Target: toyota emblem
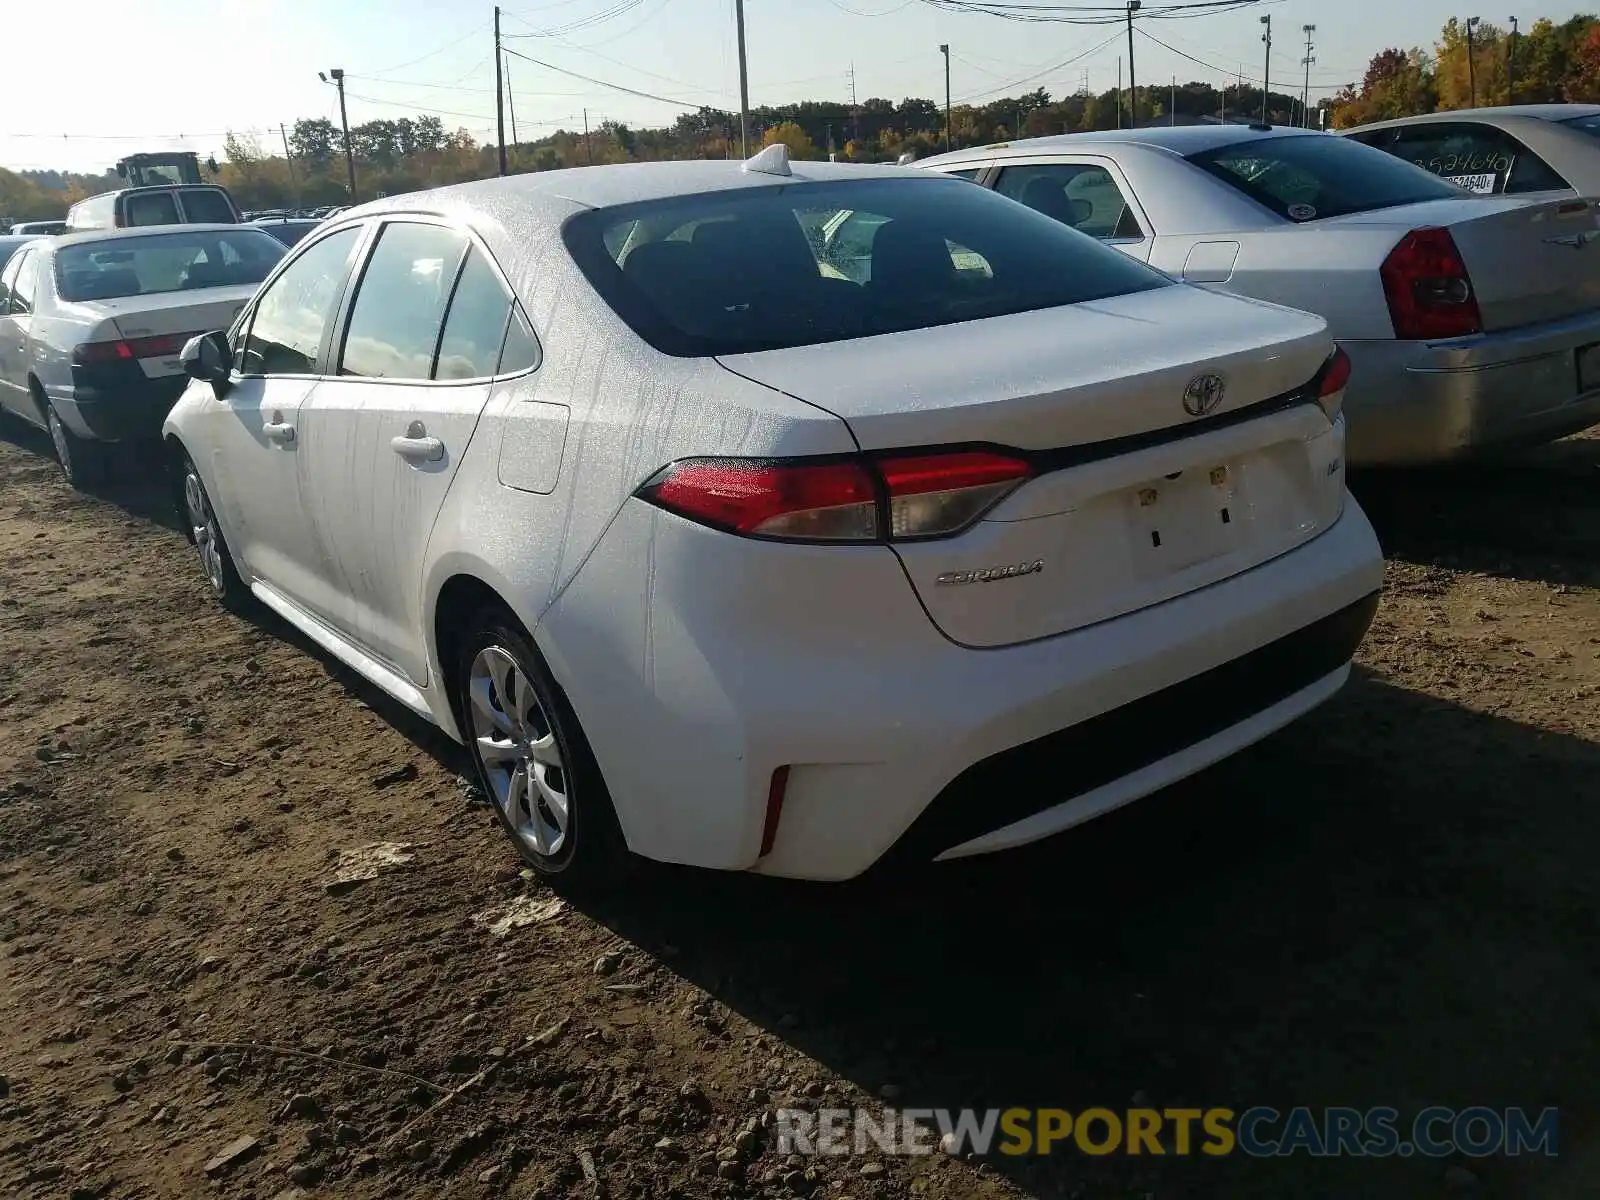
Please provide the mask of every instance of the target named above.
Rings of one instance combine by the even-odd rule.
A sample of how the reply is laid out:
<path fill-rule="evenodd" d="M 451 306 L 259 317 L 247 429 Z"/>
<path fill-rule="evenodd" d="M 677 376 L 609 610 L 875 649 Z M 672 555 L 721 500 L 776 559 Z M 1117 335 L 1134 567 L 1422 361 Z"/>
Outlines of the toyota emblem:
<path fill-rule="evenodd" d="M 1225 394 L 1225 383 L 1221 376 L 1213 374 L 1202 374 L 1191 379 L 1185 389 L 1182 402 L 1184 411 L 1195 418 L 1209 414 L 1221 404 Z"/>

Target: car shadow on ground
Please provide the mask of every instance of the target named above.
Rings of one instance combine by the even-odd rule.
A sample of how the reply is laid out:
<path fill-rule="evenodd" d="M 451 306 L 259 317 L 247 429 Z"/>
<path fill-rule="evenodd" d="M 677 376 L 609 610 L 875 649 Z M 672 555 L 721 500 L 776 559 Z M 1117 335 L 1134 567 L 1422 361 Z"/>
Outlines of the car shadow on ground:
<path fill-rule="evenodd" d="M 1271 1106 L 1527 1106 L 1563 1105 L 1562 1152 L 1576 1150 L 1597 1107 L 1594 952 L 1600 940 L 1591 852 L 1600 834 L 1600 746 L 1463 709 L 1359 674 L 1341 696 L 1300 723 L 1200 776 L 1045 843 L 1009 854 L 932 866 L 896 879 L 826 886 L 663 869 L 646 905 L 627 898 L 585 909 L 741 1014 L 876 1095 L 888 1083 L 912 1107 Z M 1435 1196 L 1450 1161 L 1097 1159 L 1071 1151 L 1050 1158 L 994 1164 L 1036 1196 Z M 1471 1163 L 1484 1195 L 1527 1195 L 1550 1182 L 1549 1162 Z M 985 788 L 1051 788 L 1049 773 L 989 780 L 969 797 L 982 805 Z"/>
<path fill-rule="evenodd" d="M 1494 459 L 1426 470 L 1360 472 L 1352 475 L 1351 488 L 1374 523 L 1387 557 L 1555 584 L 1600 584 L 1600 436 L 1582 436 Z"/>

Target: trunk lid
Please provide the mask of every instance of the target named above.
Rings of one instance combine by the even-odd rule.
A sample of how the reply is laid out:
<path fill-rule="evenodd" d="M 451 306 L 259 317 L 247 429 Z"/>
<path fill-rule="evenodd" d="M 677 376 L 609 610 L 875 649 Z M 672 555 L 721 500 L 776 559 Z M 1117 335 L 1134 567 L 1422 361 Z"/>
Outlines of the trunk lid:
<path fill-rule="evenodd" d="M 79 302 L 75 307 L 96 324 L 92 341 L 120 340 L 135 344 L 142 373 L 154 379 L 183 373 L 179 355 L 184 341 L 195 334 L 228 328 L 236 315 L 254 294 L 258 285 L 250 284 L 196 289 L 93 301 Z"/>
<path fill-rule="evenodd" d="M 1248 569 L 1309 539 L 1336 520 L 1343 504 L 1342 435 L 1316 403 L 1262 404 L 1303 393 L 1333 348 L 1322 319 L 1272 305 L 1176 286 L 1105 301 L 877 338 L 727 357 L 728 369 L 839 414 L 865 450 L 989 443 L 1030 452 L 1039 472 L 973 526 L 955 537 L 894 546 L 925 609 L 946 636 L 967 646 L 993 647 L 1050 636 L 1157 603 Z M 1223 397 L 1198 418 L 1184 409 L 1189 383 L 1209 374 L 1224 380 Z"/>
<path fill-rule="evenodd" d="M 1396 229 L 1397 236 L 1417 227 L 1438 226 L 1448 230 L 1465 262 L 1486 331 L 1510 329 L 1600 308 L 1600 229 L 1595 200 L 1567 195 L 1544 198 L 1490 197 L 1437 200 L 1320 221 L 1318 227 L 1382 225 Z"/>

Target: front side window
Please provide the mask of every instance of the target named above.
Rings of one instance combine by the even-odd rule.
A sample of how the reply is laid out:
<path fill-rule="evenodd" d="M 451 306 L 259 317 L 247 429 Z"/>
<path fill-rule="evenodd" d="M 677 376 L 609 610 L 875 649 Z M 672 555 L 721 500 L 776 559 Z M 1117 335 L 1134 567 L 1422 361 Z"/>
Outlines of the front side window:
<path fill-rule="evenodd" d="M 172 192 L 128 195 L 125 199 L 125 224 L 130 227 L 173 224 L 181 223 L 175 198 Z"/>
<path fill-rule="evenodd" d="M 38 253 L 24 250 L 18 272 L 11 286 L 9 314 L 14 315 L 31 313 L 35 307 L 37 288 L 37 267 L 40 257 Z"/>
<path fill-rule="evenodd" d="M 468 243 L 464 234 L 444 226 L 394 221 L 384 226 L 359 282 L 345 335 L 338 370 L 339 375 L 387 379 L 430 380 L 449 296 Z M 504 334 L 501 324 L 496 341 Z"/>
<path fill-rule="evenodd" d="M 1299 223 L 1438 199 L 1459 198 L 1461 189 L 1387 153 L 1344 137 L 1305 134 L 1255 138 L 1190 156 L 1188 160 L 1280 216 Z"/>
<path fill-rule="evenodd" d="M 1095 238 L 1143 238 L 1143 231 L 1119 185 L 1105 167 L 1091 164 L 1036 164 L 1005 168 L 999 178 L 996 191 Z"/>
<path fill-rule="evenodd" d="M 337 231 L 309 246 L 268 286 L 256 303 L 242 352 L 235 364 L 242 373 L 254 375 L 315 374 L 320 347 L 335 314 L 335 308 L 349 274 L 351 259 L 361 233 L 359 225 Z"/>
<path fill-rule="evenodd" d="M 286 247 L 261 231 L 242 227 L 225 232 L 195 230 L 124 236 L 64 247 L 56 255 L 56 277 L 61 298 L 70 301 L 90 301 L 227 286 L 253 285 L 264 279 L 285 255 Z"/>
<path fill-rule="evenodd" d="M 563 231 L 568 250 L 598 293 L 641 337 L 665 353 L 681 356 L 734 354 L 898 332 L 1080 303 L 1170 285 L 1166 276 L 993 192 L 929 172 L 928 176 L 788 184 L 650 201 L 581 213 L 569 220 Z M 610 233 L 625 222 L 635 226 L 621 244 Z"/>

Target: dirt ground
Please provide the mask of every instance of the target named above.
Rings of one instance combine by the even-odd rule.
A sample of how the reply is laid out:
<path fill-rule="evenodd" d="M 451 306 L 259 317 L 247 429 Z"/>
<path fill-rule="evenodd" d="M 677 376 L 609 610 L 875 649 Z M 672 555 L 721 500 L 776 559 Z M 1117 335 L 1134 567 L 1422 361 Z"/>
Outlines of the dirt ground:
<path fill-rule="evenodd" d="M 214 608 L 158 494 L 130 479 L 83 497 L 63 485 L 41 439 L 10 427 L 0 441 L 0 1195 L 7 1197 L 728 1197 L 1265 1197 L 1600 1196 L 1600 917 L 1600 438 L 1574 439 L 1493 467 L 1356 481 L 1391 553 L 1386 598 L 1351 687 L 1309 719 L 1199 778 L 1040 846 L 872 884 L 817 887 L 653 869 L 630 892 L 578 908 L 532 882 L 461 778 L 466 762 L 447 744 L 265 615 L 244 621 Z M 1489 1160 L 1164 1158 L 779 1159 L 761 1116 L 782 1105 L 885 1104 L 917 1107 L 1354 1105 L 1561 1106 L 1559 1158 Z M 336 881 L 361 849 L 384 845 L 364 880 Z M 1050 787 L 1047 765 L 991 786 Z"/>

